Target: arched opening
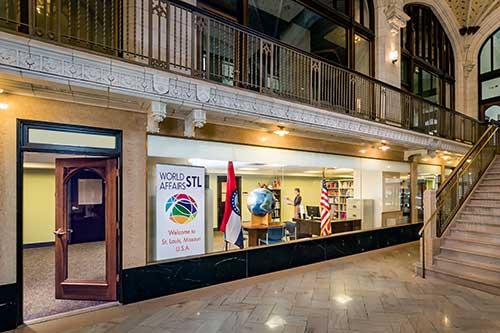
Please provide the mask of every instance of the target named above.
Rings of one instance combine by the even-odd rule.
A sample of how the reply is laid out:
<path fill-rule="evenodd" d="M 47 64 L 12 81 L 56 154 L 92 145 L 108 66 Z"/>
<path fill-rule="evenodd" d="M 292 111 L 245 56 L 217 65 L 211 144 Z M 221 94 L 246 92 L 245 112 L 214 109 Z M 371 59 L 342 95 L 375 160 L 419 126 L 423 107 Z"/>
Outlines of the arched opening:
<path fill-rule="evenodd" d="M 498 120 L 498 118 L 491 118 L 490 115 L 500 106 L 500 29 L 499 29 L 489 37 L 487 39 L 483 44 L 480 50 L 479 59 L 479 64 L 478 68 L 479 72 L 479 78 L 478 82 L 479 88 L 479 119 L 484 120 L 493 119 Z"/>
<path fill-rule="evenodd" d="M 404 7 L 404 11 L 411 17 L 401 34 L 402 63 L 401 72 L 401 82 L 403 89 L 414 93 L 419 96 L 450 109 L 454 109 L 454 86 L 455 82 L 454 75 L 454 53 L 449 39 L 442 25 L 429 7 L 415 4 L 409 4 Z"/>

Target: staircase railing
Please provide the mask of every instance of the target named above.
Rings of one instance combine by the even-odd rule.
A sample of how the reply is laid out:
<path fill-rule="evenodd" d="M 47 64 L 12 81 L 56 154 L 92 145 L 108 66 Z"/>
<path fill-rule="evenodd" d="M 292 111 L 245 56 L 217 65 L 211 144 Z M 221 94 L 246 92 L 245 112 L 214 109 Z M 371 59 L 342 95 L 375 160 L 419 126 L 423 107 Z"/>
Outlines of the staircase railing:
<path fill-rule="evenodd" d="M 436 208 L 431 215 L 425 222 L 419 233 L 422 238 L 422 276 L 425 277 L 425 230 L 435 219 L 436 227 L 436 235 L 439 239 L 448 227 L 459 210 L 468 198 L 484 173 L 492 162 L 500 147 L 500 134 L 499 129 L 500 123 L 492 121 L 485 132 L 468 152 L 460 161 L 453 171 L 437 190 L 436 195 Z"/>

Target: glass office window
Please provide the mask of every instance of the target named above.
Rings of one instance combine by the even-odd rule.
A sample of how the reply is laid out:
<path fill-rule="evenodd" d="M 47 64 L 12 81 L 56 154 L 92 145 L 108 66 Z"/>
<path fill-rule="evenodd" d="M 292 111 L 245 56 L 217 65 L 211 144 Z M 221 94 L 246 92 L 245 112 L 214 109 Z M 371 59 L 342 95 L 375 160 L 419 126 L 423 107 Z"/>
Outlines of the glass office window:
<path fill-rule="evenodd" d="M 355 35 L 355 70 L 356 70 L 364 74 L 369 75 L 370 73 L 370 44 L 368 40 L 358 35 Z"/>
<path fill-rule="evenodd" d="M 231 243 L 227 244 L 221 228 L 226 203 L 227 169 L 229 160 L 233 162 L 237 188 L 236 196 L 231 196 L 232 202 L 240 213 L 243 230 L 243 249 L 312 238 L 320 237 L 321 214 L 320 201 L 323 185 L 327 191 L 333 234 L 344 232 L 368 230 L 399 224 L 408 223 L 408 190 L 407 181 L 409 169 L 408 163 L 300 151 L 149 135 L 148 140 L 148 261 L 169 260 L 240 249 Z M 194 190 L 185 190 L 192 184 L 197 185 Z M 161 194 L 166 189 L 170 192 Z"/>

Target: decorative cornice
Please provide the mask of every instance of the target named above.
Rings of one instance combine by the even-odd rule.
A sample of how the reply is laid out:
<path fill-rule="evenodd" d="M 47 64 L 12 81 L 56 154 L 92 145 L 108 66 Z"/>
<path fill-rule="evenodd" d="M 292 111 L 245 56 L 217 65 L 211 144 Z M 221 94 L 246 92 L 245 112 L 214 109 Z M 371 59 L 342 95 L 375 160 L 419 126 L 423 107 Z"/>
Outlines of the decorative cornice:
<path fill-rule="evenodd" d="M 389 3 L 383 13 L 386 15 L 387 22 L 389 25 L 393 34 L 399 33 L 400 29 L 406 27 L 406 23 L 410 18 L 404 11 L 402 1 L 398 0 L 390 0 Z"/>
<path fill-rule="evenodd" d="M 45 43 L 0 32 L 0 69 L 56 83 L 62 83 L 96 89 L 104 94 L 117 93 L 135 96 L 163 102 L 179 107 L 203 110 L 210 112 L 219 112 L 224 114 L 272 120 L 276 122 L 294 124 L 298 127 L 325 132 L 341 133 L 356 137 L 364 136 L 372 139 L 389 140 L 396 143 L 413 145 L 462 153 L 468 150 L 467 145 L 374 122 L 334 112 L 264 96 L 252 92 L 214 84 L 182 76 L 92 54 L 59 47 Z M 154 121 L 158 122 L 161 117 L 160 112 L 152 115 Z"/>

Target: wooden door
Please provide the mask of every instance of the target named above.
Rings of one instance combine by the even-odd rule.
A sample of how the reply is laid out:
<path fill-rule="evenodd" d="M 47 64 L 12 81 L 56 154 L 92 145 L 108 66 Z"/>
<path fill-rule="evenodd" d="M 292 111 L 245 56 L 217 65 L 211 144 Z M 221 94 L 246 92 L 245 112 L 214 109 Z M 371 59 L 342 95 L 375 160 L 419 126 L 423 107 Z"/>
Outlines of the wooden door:
<path fill-rule="evenodd" d="M 54 233 L 55 237 L 55 281 L 56 299 L 99 300 L 106 301 L 116 300 L 117 280 L 117 186 L 118 172 L 116 159 L 78 158 L 74 159 L 56 159 L 56 224 Z"/>

